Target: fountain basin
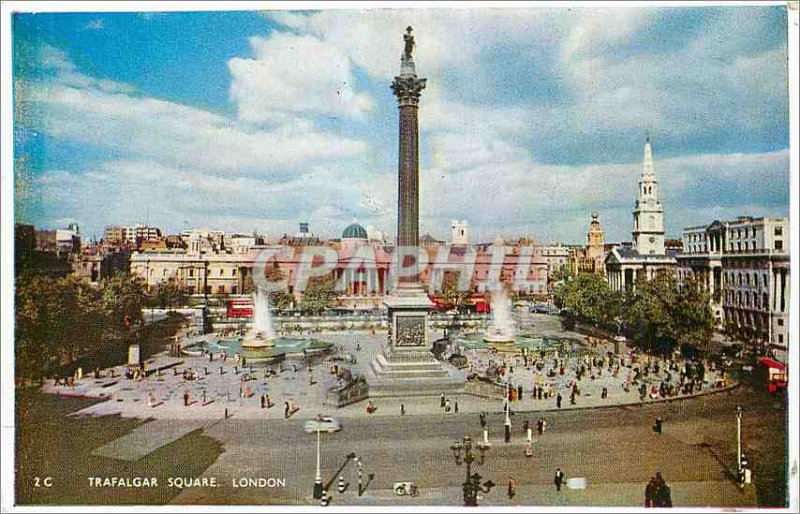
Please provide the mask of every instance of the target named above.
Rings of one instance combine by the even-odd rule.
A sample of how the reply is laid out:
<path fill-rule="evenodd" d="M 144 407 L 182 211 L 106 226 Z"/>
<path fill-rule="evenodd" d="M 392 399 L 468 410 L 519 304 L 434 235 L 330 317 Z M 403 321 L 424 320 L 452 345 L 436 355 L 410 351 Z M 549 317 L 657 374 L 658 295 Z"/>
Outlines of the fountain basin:
<path fill-rule="evenodd" d="M 229 356 L 238 353 L 244 356 L 248 364 L 271 364 L 283 360 L 288 356 L 295 356 L 314 355 L 324 353 L 333 348 L 332 344 L 318 339 L 279 337 L 268 339 L 270 346 L 247 346 L 247 335 L 243 338 L 211 338 L 205 341 L 193 343 L 182 350 L 186 355 L 199 356 L 205 351 L 209 351 L 215 354 L 225 351 Z"/>
<path fill-rule="evenodd" d="M 561 352 L 579 352 L 585 348 L 585 344 L 579 340 L 571 338 L 538 336 L 530 334 L 517 334 L 510 340 L 506 337 L 493 339 L 491 334 L 487 335 L 476 333 L 454 336 L 451 340 L 454 344 L 462 346 L 467 349 L 484 350 L 492 349 L 504 353 L 521 353 L 524 348 L 529 352 L 549 352 L 557 350 Z"/>

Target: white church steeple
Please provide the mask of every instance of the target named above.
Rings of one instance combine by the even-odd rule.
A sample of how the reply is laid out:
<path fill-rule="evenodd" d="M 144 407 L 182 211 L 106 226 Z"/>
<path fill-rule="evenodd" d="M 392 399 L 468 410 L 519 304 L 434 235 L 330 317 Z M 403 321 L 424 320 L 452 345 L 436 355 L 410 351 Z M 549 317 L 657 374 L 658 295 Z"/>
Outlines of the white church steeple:
<path fill-rule="evenodd" d="M 663 208 L 658 199 L 658 183 L 655 177 L 651 145 L 648 136 L 644 149 L 644 160 L 641 178 L 640 178 L 638 195 L 633 213 L 634 221 L 633 238 L 634 246 L 640 255 L 665 255 L 663 212 Z"/>

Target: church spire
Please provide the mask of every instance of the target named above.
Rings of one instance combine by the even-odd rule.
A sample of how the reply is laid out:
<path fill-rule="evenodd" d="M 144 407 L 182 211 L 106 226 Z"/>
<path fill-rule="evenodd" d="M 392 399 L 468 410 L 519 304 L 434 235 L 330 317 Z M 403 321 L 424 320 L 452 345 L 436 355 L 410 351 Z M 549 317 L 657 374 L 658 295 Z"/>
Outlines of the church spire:
<path fill-rule="evenodd" d="M 649 134 L 648 134 L 644 148 L 644 156 L 642 176 L 642 181 L 651 181 L 655 180 L 652 151 Z"/>

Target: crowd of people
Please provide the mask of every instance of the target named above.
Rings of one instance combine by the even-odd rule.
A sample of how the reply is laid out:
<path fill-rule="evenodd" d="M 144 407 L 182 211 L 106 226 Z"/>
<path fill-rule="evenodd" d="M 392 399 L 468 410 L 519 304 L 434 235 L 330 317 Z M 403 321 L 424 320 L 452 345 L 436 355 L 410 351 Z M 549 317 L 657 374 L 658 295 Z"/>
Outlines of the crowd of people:
<path fill-rule="evenodd" d="M 507 401 L 515 402 L 528 398 L 538 401 L 555 401 L 557 408 L 561 408 L 564 397 L 568 396 L 570 405 L 576 405 L 585 388 L 589 395 L 599 396 L 603 401 L 608 399 L 610 390 L 617 389 L 617 394 L 637 392 L 640 401 L 664 399 L 681 395 L 691 395 L 706 389 L 724 387 L 729 383 L 723 372 L 697 359 L 674 357 L 658 357 L 636 352 L 595 354 L 585 352 L 558 350 L 531 352 L 524 348 L 518 353 L 491 352 L 487 355 L 473 350 L 467 351 L 470 378 L 487 380 L 507 386 Z M 718 372 L 710 380 L 708 370 Z"/>

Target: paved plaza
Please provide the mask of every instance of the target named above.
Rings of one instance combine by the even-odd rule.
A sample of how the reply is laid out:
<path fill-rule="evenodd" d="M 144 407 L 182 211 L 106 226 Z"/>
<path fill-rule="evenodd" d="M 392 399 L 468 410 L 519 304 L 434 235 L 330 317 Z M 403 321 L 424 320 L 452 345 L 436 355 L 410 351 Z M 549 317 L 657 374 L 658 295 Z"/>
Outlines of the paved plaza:
<path fill-rule="evenodd" d="M 311 418 L 321 413 L 345 417 L 366 416 L 364 401 L 337 409 L 325 404 L 325 393 L 338 380 L 330 371 L 331 365 L 350 366 L 353 372 L 371 377 L 370 363 L 386 346 L 386 332 L 334 332 L 314 335 L 335 345 L 338 355 L 354 355 L 357 363 L 350 365 L 325 357 L 313 358 L 309 367 L 302 358 L 289 358 L 268 368 L 241 366 L 231 355 L 223 364 L 218 358 L 211 362 L 206 357 L 156 355 L 146 363 L 149 369 L 165 368 L 140 380 L 125 379 L 125 365 L 101 371 L 98 379 L 91 373 L 85 374 L 71 387 L 46 383 L 45 391 L 61 395 L 73 395 L 104 398 L 108 400 L 79 411 L 76 415 L 97 415 L 120 414 L 125 417 L 164 419 L 222 419 L 226 416 L 241 418 L 284 418 L 286 401 L 296 407 L 293 418 Z M 607 352 L 614 350 L 612 345 L 598 345 L 588 354 L 571 357 L 550 352 L 543 358 L 537 355 L 528 357 L 528 367 L 522 355 L 466 350 L 469 366 L 460 372 L 482 373 L 490 363 L 499 366 L 512 388 L 523 387 L 521 399 L 514 397 L 511 408 L 516 411 L 545 411 L 558 409 L 556 395 L 562 395 L 561 409 L 634 404 L 664 399 L 655 392 L 669 372 L 673 384 L 679 380 L 679 372 L 665 370 L 662 362 L 659 372 L 640 377 L 637 385 L 633 385 L 634 369 L 648 362 L 647 356 L 632 362 L 630 350 L 621 351 L 621 361 L 612 361 Z M 382 398 L 372 402 L 377 408 L 373 416 L 399 416 L 402 403 L 406 415 L 439 413 L 442 409 L 440 396 L 415 398 Z M 502 400 L 465 394 L 446 398 L 452 412 L 468 412 L 497 411 L 503 408 Z M 537 334 L 565 336 L 555 316 L 532 315 Z M 723 384 L 717 372 L 708 371 L 701 388 L 692 392 L 703 394 L 720 389 Z M 579 391 L 573 405 L 569 398 L 577 381 Z M 261 395 L 268 396 L 271 407 L 262 408 Z M 647 387 L 644 400 L 640 399 L 639 387 L 644 383 Z M 534 385 L 544 393 L 541 398 L 532 396 Z M 194 370 L 195 379 L 187 379 L 183 371 Z M 582 367 L 587 371 L 578 382 L 576 373 Z M 430 335 L 433 340 L 444 335 L 438 331 Z M 565 334 L 580 339 L 579 334 Z"/>

